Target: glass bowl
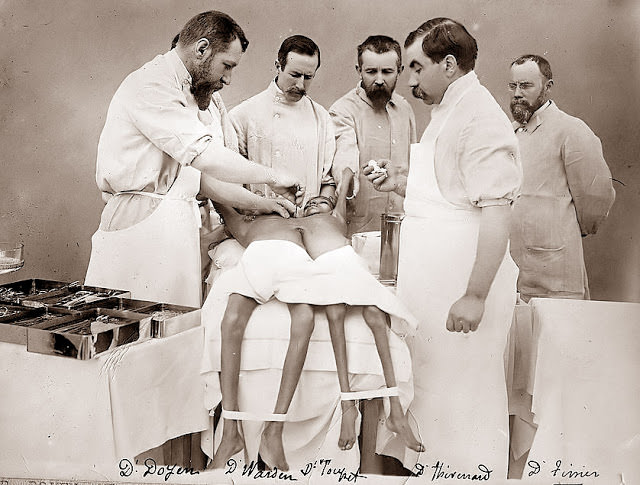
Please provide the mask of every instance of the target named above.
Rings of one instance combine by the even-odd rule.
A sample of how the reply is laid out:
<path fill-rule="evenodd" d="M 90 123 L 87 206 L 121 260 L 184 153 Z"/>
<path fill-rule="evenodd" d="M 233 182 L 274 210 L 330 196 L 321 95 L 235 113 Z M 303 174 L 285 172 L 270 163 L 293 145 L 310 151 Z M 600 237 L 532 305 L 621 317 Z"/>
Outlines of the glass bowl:
<path fill-rule="evenodd" d="M 23 267 L 24 263 L 24 244 L 15 242 L 0 242 L 0 274 L 16 271 Z"/>

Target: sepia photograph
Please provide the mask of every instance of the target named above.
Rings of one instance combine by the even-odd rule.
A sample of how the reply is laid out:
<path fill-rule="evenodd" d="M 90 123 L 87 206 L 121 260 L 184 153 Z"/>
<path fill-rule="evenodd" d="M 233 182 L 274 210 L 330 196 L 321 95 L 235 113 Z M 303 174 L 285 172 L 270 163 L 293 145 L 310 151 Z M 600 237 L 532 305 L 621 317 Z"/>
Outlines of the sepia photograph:
<path fill-rule="evenodd" d="M 635 0 L 180 0 L 0 0 L 0 440 L 0 485 L 130 484 L 349 484 L 449 484 L 632 485 L 640 483 L 640 69 L 640 4 Z"/>

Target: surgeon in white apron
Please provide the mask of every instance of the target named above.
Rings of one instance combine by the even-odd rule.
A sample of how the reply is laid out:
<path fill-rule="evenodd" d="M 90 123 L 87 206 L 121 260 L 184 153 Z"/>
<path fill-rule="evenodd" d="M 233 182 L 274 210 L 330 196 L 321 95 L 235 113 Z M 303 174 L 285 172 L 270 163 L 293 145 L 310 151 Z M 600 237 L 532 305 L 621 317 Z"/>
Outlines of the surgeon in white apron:
<path fill-rule="evenodd" d="M 196 197 L 200 188 L 200 172 L 193 167 L 181 167 L 177 178 L 165 196 L 149 192 L 117 193 L 115 197 L 132 194 L 141 197 L 158 198 L 160 202 L 156 209 L 146 218 L 130 227 L 115 231 L 98 230 L 92 238 L 92 256 L 84 283 L 95 286 L 103 286 L 129 290 L 132 298 L 197 307 L 201 305 L 201 290 L 200 235 L 201 217 Z"/>
<path fill-rule="evenodd" d="M 408 178 L 404 181 L 392 172 L 380 178 L 365 171 L 378 189 L 405 192 L 405 217 L 401 226 L 397 294 L 420 321 L 417 334 L 410 343 L 414 373 L 415 397 L 409 409 L 427 452 L 421 456 L 400 447 L 396 439 L 379 429 L 378 452 L 398 457 L 407 469 L 446 481 L 446 474 L 454 472 L 489 480 L 506 478 L 508 459 L 508 410 L 503 356 L 516 298 L 517 268 L 509 256 L 507 224 L 511 201 L 516 196 L 521 176 L 517 155 L 517 144 L 506 116 L 478 80 L 472 69 L 462 71 L 455 56 L 447 55 L 439 62 L 434 62 L 426 55 L 421 42 L 426 32 L 446 26 L 449 36 L 469 35 L 463 27 L 448 19 L 435 19 L 423 25 L 423 29 L 407 47 L 407 57 L 412 69 L 410 82 L 415 95 L 436 106 L 420 143 L 412 145 Z M 420 74 L 429 69 L 426 80 Z"/>
<path fill-rule="evenodd" d="M 286 217 L 295 210 L 292 200 L 303 197 L 299 180 L 290 175 L 249 162 L 237 153 L 237 140 L 218 91 L 231 82 L 231 72 L 239 62 L 248 43 L 241 28 L 227 15 L 214 10 L 194 16 L 183 28 L 174 48 L 150 61 L 126 77 L 112 98 L 98 146 L 96 180 L 106 203 L 99 228 L 92 238 L 92 252 L 84 284 L 131 291 L 132 298 L 197 307 L 201 306 L 202 278 L 200 239 L 201 216 L 196 198 L 198 194 L 241 209 L 248 209 L 261 213 L 277 212 Z M 267 199 L 254 195 L 240 184 L 266 183 L 277 193 L 289 199 Z"/>

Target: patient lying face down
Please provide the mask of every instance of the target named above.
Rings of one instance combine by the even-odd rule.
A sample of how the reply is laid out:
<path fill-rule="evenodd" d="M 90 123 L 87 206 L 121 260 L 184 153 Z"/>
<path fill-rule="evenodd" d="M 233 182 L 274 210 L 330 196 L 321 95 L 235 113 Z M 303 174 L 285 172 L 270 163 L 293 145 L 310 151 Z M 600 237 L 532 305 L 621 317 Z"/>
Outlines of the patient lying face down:
<path fill-rule="evenodd" d="M 355 402 L 358 393 L 352 393 L 349 386 L 344 322 L 347 302 L 339 297 L 327 304 L 324 298 L 321 304 L 314 298 L 327 282 L 339 285 L 345 271 L 361 272 L 369 290 L 388 292 L 369 273 L 363 270 L 364 264 L 350 247 L 346 234 L 346 194 L 340 194 L 334 210 L 328 198 L 320 196 L 310 199 L 303 209 L 303 217 L 286 219 L 276 215 L 244 216 L 229 207 L 214 205 L 223 218 L 226 228 L 246 250 L 234 271 L 238 271 L 249 285 L 241 285 L 231 292 L 222 322 L 221 387 L 224 424 L 222 439 L 209 468 L 223 468 L 229 458 L 245 447 L 238 425 L 238 420 L 255 419 L 238 409 L 238 384 L 242 341 L 248 320 L 257 304 L 274 297 L 288 304 L 291 320 L 290 340 L 273 415 L 267 416 L 259 450 L 262 460 L 273 469 L 288 470 L 282 439 L 283 425 L 301 373 L 314 325 L 314 305 L 322 304 L 326 311 L 335 358 L 341 394 L 342 420 L 338 446 L 345 450 L 353 447 L 356 437 L 355 422 L 358 414 Z M 387 332 L 390 317 L 370 300 L 363 304 L 363 318 L 372 331 L 381 362 L 387 388 L 378 393 L 390 397 L 390 414 L 386 422 L 388 427 L 402 438 L 407 446 L 417 451 L 423 451 L 423 447 L 413 434 L 399 400 Z M 353 173 L 346 168 L 344 178 L 348 185 Z"/>

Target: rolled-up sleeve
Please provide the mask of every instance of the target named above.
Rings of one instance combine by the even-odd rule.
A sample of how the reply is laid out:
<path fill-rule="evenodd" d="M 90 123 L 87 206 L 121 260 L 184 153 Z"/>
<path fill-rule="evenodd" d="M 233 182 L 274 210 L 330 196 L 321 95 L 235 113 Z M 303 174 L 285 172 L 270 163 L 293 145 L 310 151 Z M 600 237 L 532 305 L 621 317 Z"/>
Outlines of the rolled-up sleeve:
<path fill-rule="evenodd" d="M 332 170 L 336 149 L 335 130 L 331 120 L 328 116 L 325 122 L 326 128 L 324 143 L 324 154 L 322 174 L 321 181 L 321 185 L 336 185 L 335 181 L 332 175 Z"/>
<path fill-rule="evenodd" d="M 130 116 L 137 129 L 157 147 L 182 165 L 188 165 L 206 149 L 212 138 L 207 128 L 197 117 L 197 113 L 192 110 L 187 109 L 185 96 L 180 90 L 159 83 L 146 85 L 138 91 L 135 101 L 129 109 Z"/>
<path fill-rule="evenodd" d="M 522 176 L 522 170 L 519 158 L 518 141 L 510 126 L 493 116 L 478 116 L 467 125 L 458 141 L 458 172 L 470 203 L 475 206 L 480 207 L 511 204 L 519 195 Z"/>
<path fill-rule="evenodd" d="M 333 163 L 333 172 L 341 174 L 345 168 L 351 169 L 354 173 L 358 173 L 359 169 L 359 152 L 355 127 L 355 120 L 353 116 L 334 105 L 329 111 L 333 124 L 335 132 L 336 151 Z"/>
<path fill-rule="evenodd" d="M 566 138 L 563 144 L 561 156 L 564 162 L 569 188 L 575 205 L 578 222 L 583 235 L 595 234 L 598 228 L 607 216 L 615 198 L 615 191 L 612 185 L 611 173 L 604 159 L 600 139 L 581 121 L 576 127 Z"/>

